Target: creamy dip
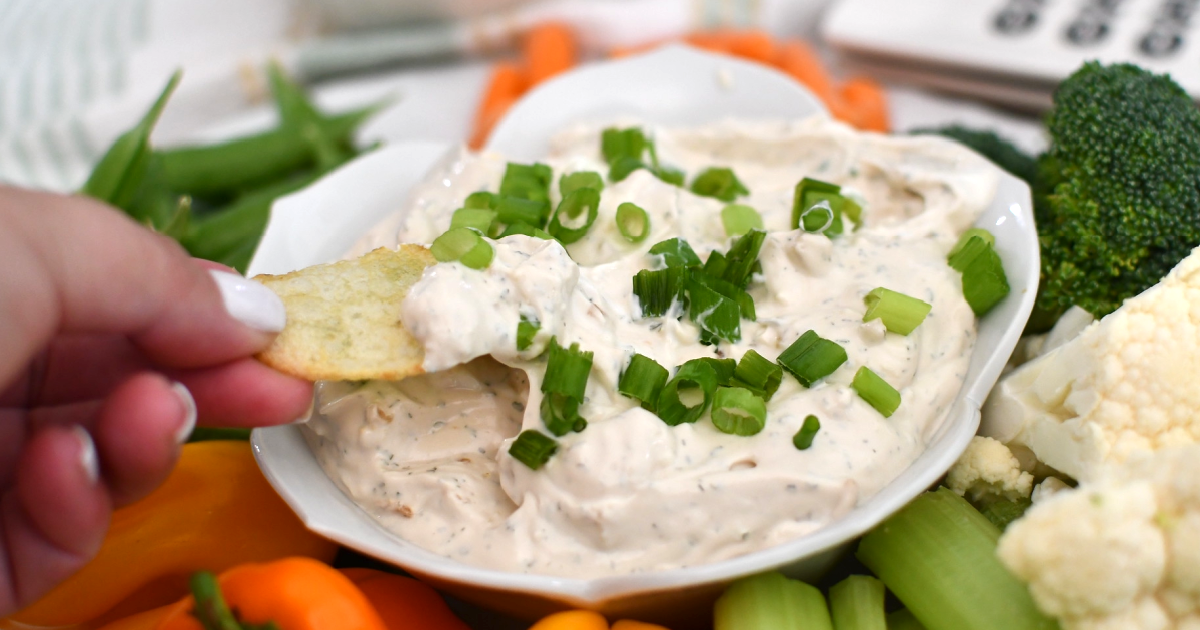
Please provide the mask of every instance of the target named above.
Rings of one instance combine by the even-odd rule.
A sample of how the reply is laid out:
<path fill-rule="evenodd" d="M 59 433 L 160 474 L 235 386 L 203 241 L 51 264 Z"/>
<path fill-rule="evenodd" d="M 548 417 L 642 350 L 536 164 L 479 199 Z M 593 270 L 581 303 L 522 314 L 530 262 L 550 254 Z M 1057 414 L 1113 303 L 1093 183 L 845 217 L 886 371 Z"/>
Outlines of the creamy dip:
<path fill-rule="evenodd" d="M 961 388 L 975 338 L 975 320 L 945 255 L 991 200 L 997 183 L 994 168 L 974 154 L 938 137 L 882 137 L 816 118 L 792 122 L 726 122 L 685 129 L 643 127 L 655 139 L 662 161 L 693 175 L 711 166 L 730 166 L 751 193 L 736 201 L 757 208 L 770 232 L 761 250 L 762 271 L 747 288 L 756 303 L 757 321 L 742 320 L 740 342 L 701 345 L 698 328 L 686 317 L 642 318 L 630 278 L 659 263 L 646 252 L 657 241 L 680 235 L 702 257 L 730 246 L 719 216 L 725 203 L 664 183 L 643 169 L 603 188 L 598 218 L 586 238 L 569 245 L 519 235 L 494 241 L 495 259 L 484 271 L 449 262 L 431 266 L 403 303 L 401 319 L 426 348 L 425 375 L 400 382 L 321 383 L 318 412 L 305 431 L 326 473 L 381 524 L 414 544 L 465 563 L 497 569 L 584 578 L 683 567 L 729 558 L 797 538 L 824 526 L 888 484 L 921 454 Z M 748 438 L 719 432 L 705 413 L 698 422 L 671 427 L 615 390 L 621 372 L 635 352 L 670 368 L 697 357 L 740 357 L 751 348 L 771 360 L 809 329 L 845 348 L 847 363 L 808 390 L 786 373 L 761 432 Z M 508 455 L 508 445 L 521 430 L 544 430 L 539 408 L 546 362 L 538 358 L 552 337 L 595 354 L 581 413 L 588 421 L 587 429 L 558 438 L 558 452 L 536 472 Z M 451 214 L 475 190 L 497 191 L 507 161 L 500 155 L 462 153 L 418 188 L 391 241 L 429 243 L 448 228 Z M 805 176 L 839 184 L 864 207 L 859 228 L 834 238 L 790 229 L 793 188 Z M 926 320 L 908 337 L 887 332 L 879 320 L 863 323 L 863 295 L 880 286 L 922 299 L 933 306 Z M 559 174 L 585 170 L 606 174 L 596 125 L 560 132 L 543 162 L 553 167 L 552 202 L 557 203 Z M 902 405 L 887 419 L 849 388 L 858 367 L 867 366 L 902 393 Z M 623 240 L 614 222 L 616 207 L 627 200 L 642 206 L 650 216 L 652 234 L 638 246 Z M 822 426 L 810 448 L 799 451 L 791 441 L 808 414 L 818 415 Z M 531 348 L 518 352 L 514 335 L 522 315 L 542 323 Z"/>

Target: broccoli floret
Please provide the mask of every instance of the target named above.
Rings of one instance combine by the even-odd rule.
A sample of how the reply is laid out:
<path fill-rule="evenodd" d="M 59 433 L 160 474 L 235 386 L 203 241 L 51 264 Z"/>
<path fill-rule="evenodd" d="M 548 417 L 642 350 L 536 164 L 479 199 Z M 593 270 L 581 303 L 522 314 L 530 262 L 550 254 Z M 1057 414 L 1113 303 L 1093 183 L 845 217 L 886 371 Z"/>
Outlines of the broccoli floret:
<path fill-rule="evenodd" d="M 989 130 L 972 129 L 959 125 L 950 125 L 942 127 L 913 130 L 913 134 L 928 134 L 945 136 L 955 140 L 979 153 L 1009 173 L 1023 180 L 1033 188 L 1037 169 L 1036 159 L 1020 150 L 1006 139 Z"/>
<path fill-rule="evenodd" d="M 1039 158 L 1035 210 L 1041 246 L 1042 272 L 1037 307 L 1045 313 L 1061 312 L 1075 303 L 1099 318 L 1118 308 L 1124 300 L 1154 285 L 1200 242 L 1200 112 L 1188 95 L 1166 75 L 1156 75 L 1130 64 L 1104 65 L 1090 61 L 1059 85 L 1047 123 L 1051 143 L 1048 151 Z"/>

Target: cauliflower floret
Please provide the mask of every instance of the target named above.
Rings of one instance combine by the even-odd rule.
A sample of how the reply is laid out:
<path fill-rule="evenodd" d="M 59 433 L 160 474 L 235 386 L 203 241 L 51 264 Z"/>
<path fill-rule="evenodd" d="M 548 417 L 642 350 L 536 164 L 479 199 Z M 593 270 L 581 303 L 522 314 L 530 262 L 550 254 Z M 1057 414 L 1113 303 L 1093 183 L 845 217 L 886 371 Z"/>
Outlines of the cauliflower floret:
<path fill-rule="evenodd" d="M 1103 478 L 1072 489 L 1064 489 L 1034 504 L 1024 516 L 1010 525 L 999 541 L 998 556 L 1017 577 L 1029 583 L 1030 592 L 1041 611 L 1060 619 L 1064 630 L 1097 630 L 1113 628 L 1166 629 L 1193 628 L 1200 620 L 1200 445 L 1189 445 L 1135 458 L 1109 470 Z"/>
<path fill-rule="evenodd" d="M 990 437 L 975 436 L 959 459 L 949 471 L 946 480 L 946 486 L 961 496 L 965 496 L 974 503 L 993 498 L 1006 499 L 1012 501 L 1029 497 L 1032 491 L 1033 475 L 1022 471 L 1018 460 L 1005 445 Z"/>
<path fill-rule="evenodd" d="M 1194 250 L 1167 277 L 1064 344 L 1018 368 L 1001 380 L 984 405 L 981 433 L 1007 443 L 1027 446 L 1046 464 L 1083 482 L 1095 478 L 1106 465 L 1124 462 L 1135 454 L 1200 442 L 1200 387 L 1195 386 L 1200 370 L 1200 292 L 1200 250 Z"/>

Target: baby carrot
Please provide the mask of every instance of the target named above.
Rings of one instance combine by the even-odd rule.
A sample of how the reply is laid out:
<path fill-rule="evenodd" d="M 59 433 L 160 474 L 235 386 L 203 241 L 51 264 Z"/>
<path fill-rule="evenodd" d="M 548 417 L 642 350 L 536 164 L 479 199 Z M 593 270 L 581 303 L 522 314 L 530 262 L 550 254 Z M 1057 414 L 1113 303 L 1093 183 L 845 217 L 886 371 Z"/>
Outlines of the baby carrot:
<path fill-rule="evenodd" d="M 608 622 L 603 616 L 596 612 L 584 610 L 570 610 L 552 614 L 543 618 L 532 626 L 529 630 L 609 630 Z"/>
<path fill-rule="evenodd" d="M 842 101 L 853 114 L 852 124 L 861 129 L 882 132 L 887 132 L 890 128 L 885 91 L 879 84 L 869 79 L 859 77 L 845 81 L 840 88 L 840 96 Z"/>
<path fill-rule="evenodd" d="M 776 56 L 776 44 L 772 37 L 766 32 L 759 30 L 745 30 L 733 34 L 730 38 L 730 52 L 734 55 L 749 60 L 767 64 L 772 63 Z"/>
<path fill-rule="evenodd" d="M 526 78 L 520 68 L 514 63 L 503 62 L 497 63 L 476 114 L 468 145 L 473 149 L 480 149 L 486 141 L 492 128 L 499 120 L 513 103 L 517 101 L 526 88 Z"/>
<path fill-rule="evenodd" d="M 805 85 L 832 110 L 833 104 L 837 97 L 834 88 L 833 80 L 827 72 L 814 50 L 805 43 L 798 41 L 788 41 L 780 47 L 776 59 L 776 66 L 783 72 Z"/>
<path fill-rule="evenodd" d="M 528 83 L 530 87 L 571 68 L 577 64 L 578 48 L 573 32 L 567 25 L 556 22 L 545 22 L 532 27 L 525 35 L 522 41 L 522 54 L 526 69 Z"/>

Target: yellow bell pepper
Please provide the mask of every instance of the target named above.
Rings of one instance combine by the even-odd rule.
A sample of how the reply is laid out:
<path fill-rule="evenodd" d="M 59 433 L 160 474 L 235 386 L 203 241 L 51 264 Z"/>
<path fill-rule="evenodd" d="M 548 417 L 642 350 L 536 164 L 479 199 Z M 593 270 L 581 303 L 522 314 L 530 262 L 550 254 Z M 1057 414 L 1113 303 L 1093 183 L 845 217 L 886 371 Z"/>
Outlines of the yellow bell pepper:
<path fill-rule="evenodd" d="M 530 630 L 610 630 L 608 623 L 604 616 L 592 611 L 582 610 L 571 610 L 552 614 L 543 618 L 531 627 Z M 611 625 L 611 630 L 668 630 L 664 626 L 637 621 L 621 619 Z"/>
<path fill-rule="evenodd" d="M 106 538 L 97 556 L 81 570 L 38 601 L 8 619 L 32 627 L 54 627 L 88 623 L 92 627 L 179 600 L 188 593 L 188 578 L 199 569 L 220 572 L 241 564 L 267 561 L 290 556 L 307 556 L 329 563 L 337 550 L 336 545 L 308 531 L 266 481 L 254 461 L 249 443 L 242 441 L 211 441 L 186 444 L 176 467 L 164 484 L 139 502 L 115 511 Z"/>

